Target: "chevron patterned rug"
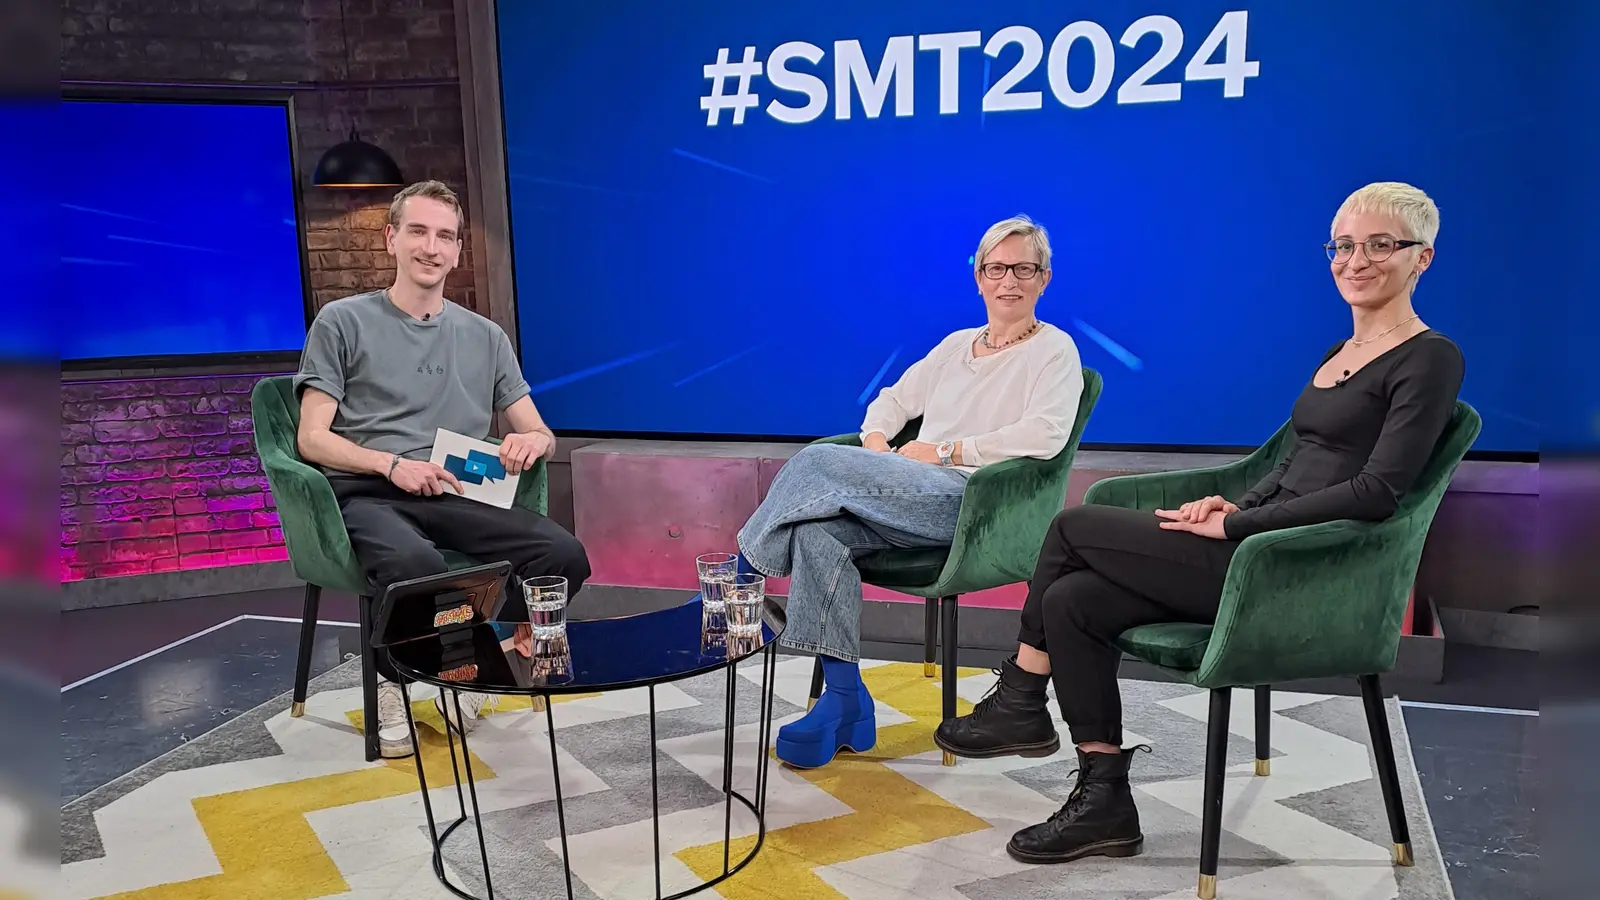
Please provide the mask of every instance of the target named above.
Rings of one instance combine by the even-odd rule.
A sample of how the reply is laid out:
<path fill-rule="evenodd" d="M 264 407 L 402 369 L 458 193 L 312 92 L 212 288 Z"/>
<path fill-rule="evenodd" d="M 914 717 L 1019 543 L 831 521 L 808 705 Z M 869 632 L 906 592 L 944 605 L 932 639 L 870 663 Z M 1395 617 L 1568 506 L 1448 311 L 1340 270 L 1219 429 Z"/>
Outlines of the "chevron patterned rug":
<path fill-rule="evenodd" d="M 868 754 L 842 756 L 825 769 L 798 773 L 775 763 L 770 771 L 766 842 L 745 870 L 701 896 L 769 900 L 979 900 L 1193 898 L 1197 871 L 1207 695 L 1186 686 L 1124 681 L 1127 740 L 1153 746 L 1135 762 L 1135 792 L 1146 838 L 1144 855 L 1126 860 L 1090 859 L 1059 866 L 1020 865 L 1003 852 L 1010 834 L 1055 812 L 1072 786 L 1070 750 L 1051 759 L 967 761 L 946 769 L 930 739 L 940 708 L 938 681 L 923 678 L 921 664 L 868 663 L 863 673 L 879 705 L 879 744 Z M 304 718 L 290 718 L 285 696 L 70 804 L 63 811 L 61 897 L 181 900 L 307 900 L 325 897 L 401 900 L 451 897 L 434 878 L 413 760 L 362 762 L 359 670 L 350 661 L 317 680 Z M 1390 709 L 1416 860 L 1414 868 L 1391 867 L 1387 825 L 1359 699 L 1280 692 L 1274 699 L 1274 759 L 1271 777 L 1253 776 L 1253 702 L 1241 691 L 1234 701 L 1218 892 L 1222 900 L 1282 900 L 1289 897 L 1440 900 L 1452 898 L 1397 708 Z M 654 897 L 646 693 L 630 691 L 567 698 L 554 707 L 576 896 L 601 900 Z M 565 897 L 545 720 L 524 702 L 505 702 L 470 736 L 496 897 Z M 725 675 L 719 673 L 657 689 L 663 893 L 670 893 L 722 872 L 724 809 L 720 794 Z M 759 664 L 739 670 L 735 785 L 753 797 Z M 420 690 L 415 703 L 436 813 L 456 810 L 441 722 Z M 809 658 L 779 661 L 775 723 L 801 715 L 811 674 Z M 484 897 L 476 832 L 465 825 L 447 845 L 446 862 L 457 883 Z M 993 684 L 993 673 L 973 669 L 960 682 L 963 712 Z M 734 860 L 751 844 L 754 820 L 734 806 Z"/>

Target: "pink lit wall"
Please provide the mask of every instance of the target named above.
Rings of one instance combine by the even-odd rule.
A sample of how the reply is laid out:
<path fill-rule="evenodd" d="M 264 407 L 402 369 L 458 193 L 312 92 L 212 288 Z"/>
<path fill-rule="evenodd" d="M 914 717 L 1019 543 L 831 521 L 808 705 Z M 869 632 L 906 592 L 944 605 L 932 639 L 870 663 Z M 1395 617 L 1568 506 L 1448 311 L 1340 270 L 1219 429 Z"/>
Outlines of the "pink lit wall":
<path fill-rule="evenodd" d="M 60 580 L 66 581 L 282 560 L 287 559 L 277 513 L 254 448 L 249 393 L 262 375 L 189 378 L 147 378 L 62 384 Z"/>

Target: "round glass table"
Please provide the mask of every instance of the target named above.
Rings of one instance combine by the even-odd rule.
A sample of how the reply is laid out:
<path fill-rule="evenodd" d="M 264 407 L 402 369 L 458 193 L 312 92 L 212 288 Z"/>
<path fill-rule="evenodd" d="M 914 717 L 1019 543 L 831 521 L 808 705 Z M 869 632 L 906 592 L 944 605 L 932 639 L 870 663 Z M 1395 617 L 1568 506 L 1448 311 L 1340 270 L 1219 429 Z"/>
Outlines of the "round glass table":
<path fill-rule="evenodd" d="M 467 737 L 452 726 L 444 728 L 460 814 L 442 828 L 435 815 L 409 691 L 413 682 L 439 687 L 452 718 L 461 722 L 460 692 L 531 697 L 545 719 L 567 898 L 575 897 L 552 698 L 570 694 L 641 689 L 648 692 L 650 752 L 639 764 L 650 768 L 655 898 L 672 900 L 702 891 L 726 880 L 753 860 L 763 844 L 778 642 L 787 622 L 782 607 L 770 599 L 763 601 L 761 632 L 744 637 L 705 633 L 699 597 L 683 605 L 626 617 L 568 621 L 564 639 L 534 641 L 531 657 L 516 649 L 510 635 L 515 623 L 487 623 L 386 645 L 404 690 L 436 877 L 449 891 L 469 900 L 493 900 L 495 893 Z M 656 686 L 726 670 L 721 789 L 724 807 L 722 873 L 677 893 L 662 895 L 659 782 L 657 773 Z M 761 667 L 758 751 L 755 784 L 750 796 L 733 786 L 735 714 L 739 662 L 758 659 Z M 449 877 L 443 850 L 460 826 L 470 821 L 475 828 L 486 896 L 479 898 Z M 755 817 L 755 842 L 741 859 L 732 859 L 734 801 Z"/>

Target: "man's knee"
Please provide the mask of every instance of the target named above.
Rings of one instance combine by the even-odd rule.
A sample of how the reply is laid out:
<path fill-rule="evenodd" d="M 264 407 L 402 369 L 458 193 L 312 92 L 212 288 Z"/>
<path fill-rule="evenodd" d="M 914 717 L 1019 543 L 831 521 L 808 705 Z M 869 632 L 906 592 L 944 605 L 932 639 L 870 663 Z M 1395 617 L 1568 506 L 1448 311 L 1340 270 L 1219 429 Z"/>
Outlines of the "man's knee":
<path fill-rule="evenodd" d="M 592 572 L 586 549 L 578 539 L 564 529 L 554 529 L 552 533 L 536 554 L 519 568 L 521 577 L 556 576 L 567 578 L 569 594 L 576 593 L 590 577 Z"/>
<path fill-rule="evenodd" d="M 440 550 L 432 546 L 420 546 L 411 548 L 391 548 L 375 554 L 370 564 L 371 576 L 380 589 L 395 583 L 442 574 L 450 570 Z"/>

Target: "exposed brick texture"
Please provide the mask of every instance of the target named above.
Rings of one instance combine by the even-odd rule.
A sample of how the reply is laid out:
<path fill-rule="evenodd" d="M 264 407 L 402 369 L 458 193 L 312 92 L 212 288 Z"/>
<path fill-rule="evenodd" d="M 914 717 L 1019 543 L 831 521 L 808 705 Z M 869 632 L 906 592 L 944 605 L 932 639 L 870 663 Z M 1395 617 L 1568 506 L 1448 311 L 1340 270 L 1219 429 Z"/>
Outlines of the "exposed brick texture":
<path fill-rule="evenodd" d="M 277 513 L 253 446 L 251 418 L 247 413 L 249 393 L 261 375 L 74 382 L 62 386 L 61 533 L 60 577 L 64 581 L 286 559 Z"/>
<path fill-rule="evenodd" d="M 286 559 L 278 519 L 252 444 L 248 394 L 259 375 L 216 377 L 144 377 L 62 385 L 60 578 L 69 580 Z M 453 0 L 345 0 L 349 46 L 348 67 L 341 29 L 339 0 L 64 0 L 61 19 L 63 79 L 132 82 L 339 83 L 457 77 Z M 394 274 L 382 234 L 391 191 L 328 191 L 310 186 L 310 175 L 323 151 L 346 138 L 352 126 L 394 156 L 408 180 L 440 179 L 466 197 L 465 155 L 459 90 L 446 86 L 298 92 L 296 113 L 311 285 L 317 304 L 391 283 Z M 446 289 L 452 299 L 476 310 L 468 246 Z"/>

